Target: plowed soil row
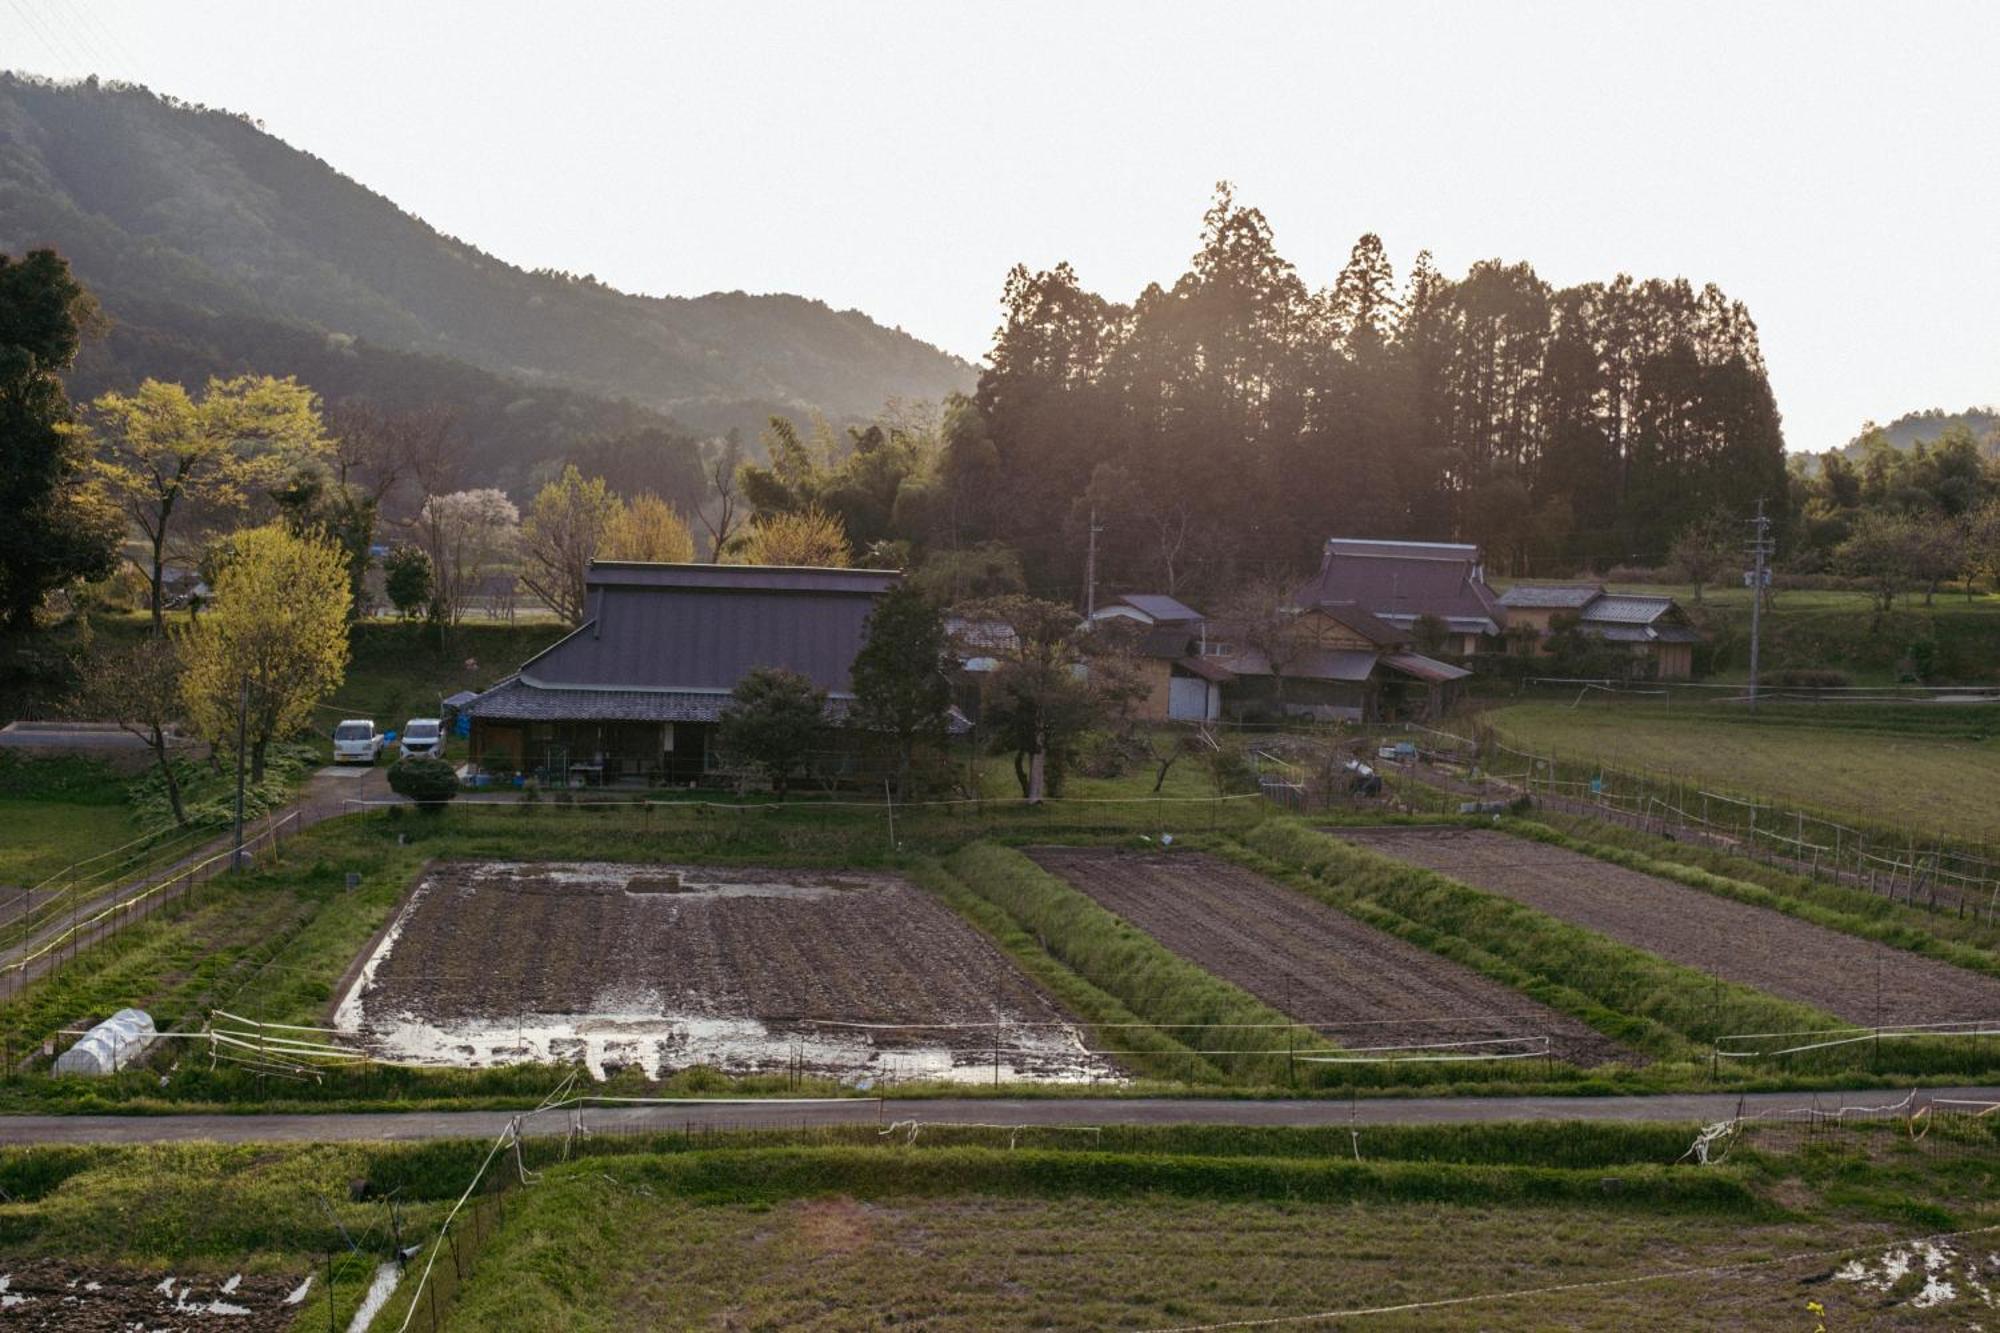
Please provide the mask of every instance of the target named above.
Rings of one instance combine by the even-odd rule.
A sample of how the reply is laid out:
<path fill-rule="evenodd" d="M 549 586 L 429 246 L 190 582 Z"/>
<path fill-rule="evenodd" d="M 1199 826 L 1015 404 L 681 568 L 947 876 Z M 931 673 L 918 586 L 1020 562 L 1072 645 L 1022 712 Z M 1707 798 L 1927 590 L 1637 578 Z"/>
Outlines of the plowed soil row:
<path fill-rule="evenodd" d="M 1718 973 L 1725 979 L 1811 1005 L 1858 1024 L 1966 1021 L 2000 1017 L 2000 980 L 1927 958 L 1556 847 L 1486 829 L 1382 829 L 1333 831 L 1349 841 L 1502 896 L 1677 963 Z"/>
<path fill-rule="evenodd" d="M 1547 1035 L 1557 1058 L 1581 1065 L 1637 1060 L 1633 1053 L 1575 1018 L 1559 1013 L 1462 966 L 1366 925 L 1304 894 L 1213 856 L 1188 852 L 1166 854 L 1045 847 L 1027 850 L 1031 858 L 1184 958 L 1249 992 L 1274 1009 L 1322 1027 L 1329 1039 L 1348 1047 Z"/>
<path fill-rule="evenodd" d="M 802 1018 L 877 1023 L 1059 1022 L 1069 1017 L 990 943 L 930 896 L 894 876 L 747 868 L 445 862 L 427 871 L 366 994 L 370 1013 L 405 1013 L 438 1023 L 509 1018 L 519 1013 L 566 1014 L 636 1010 L 698 1018 L 759 1020 L 777 1031 Z M 983 1049 L 994 1041 L 990 1031 L 921 1030 L 873 1034 L 877 1046 L 909 1042 Z"/>

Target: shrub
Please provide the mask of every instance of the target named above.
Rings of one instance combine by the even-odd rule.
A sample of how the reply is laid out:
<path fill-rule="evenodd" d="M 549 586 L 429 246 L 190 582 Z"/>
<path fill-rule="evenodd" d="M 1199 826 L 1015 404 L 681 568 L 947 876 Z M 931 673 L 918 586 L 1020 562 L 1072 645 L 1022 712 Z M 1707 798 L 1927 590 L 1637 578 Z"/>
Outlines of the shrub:
<path fill-rule="evenodd" d="M 454 769 L 446 760 L 426 756 L 413 756 L 400 759 L 388 769 L 388 781 L 392 790 L 416 803 L 420 808 L 430 812 L 441 811 L 444 805 L 456 796 L 459 784 Z"/>

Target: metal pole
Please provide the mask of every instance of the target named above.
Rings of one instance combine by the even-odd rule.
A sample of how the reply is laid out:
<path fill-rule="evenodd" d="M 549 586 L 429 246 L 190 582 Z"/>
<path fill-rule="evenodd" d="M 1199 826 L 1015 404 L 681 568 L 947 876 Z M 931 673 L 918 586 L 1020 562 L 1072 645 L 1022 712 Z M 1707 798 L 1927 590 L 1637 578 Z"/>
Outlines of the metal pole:
<path fill-rule="evenodd" d="M 1770 521 L 1764 512 L 1764 500 L 1759 498 L 1757 516 L 1753 521 L 1756 533 L 1753 549 L 1752 594 L 1749 699 L 1749 710 L 1753 715 L 1757 712 L 1759 692 L 1761 622 L 1761 606 L 1764 594 L 1765 563 L 1769 550 L 1767 534 Z"/>
<path fill-rule="evenodd" d="M 248 685 L 246 676 L 241 680 L 239 696 L 236 779 L 234 814 L 234 841 L 232 869 L 240 873 L 243 866 L 244 839 L 243 834 L 245 787 L 245 745 L 247 726 L 247 703 Z"/>

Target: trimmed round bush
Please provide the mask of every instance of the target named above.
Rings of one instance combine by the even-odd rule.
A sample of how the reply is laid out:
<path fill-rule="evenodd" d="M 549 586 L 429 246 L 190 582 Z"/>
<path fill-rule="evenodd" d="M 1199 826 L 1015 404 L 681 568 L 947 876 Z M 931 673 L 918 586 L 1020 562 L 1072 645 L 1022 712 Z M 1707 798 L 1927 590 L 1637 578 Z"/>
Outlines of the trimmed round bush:
<path fill-rule="evenodd" d="M 388 782 L 394 792 L 411 800 L 426 811 L 437 812 L 458 794 L 459 785 L 455 771 L 447 761 L 429 756 L 413 756 L 399 759 L 388 770 Z"/>

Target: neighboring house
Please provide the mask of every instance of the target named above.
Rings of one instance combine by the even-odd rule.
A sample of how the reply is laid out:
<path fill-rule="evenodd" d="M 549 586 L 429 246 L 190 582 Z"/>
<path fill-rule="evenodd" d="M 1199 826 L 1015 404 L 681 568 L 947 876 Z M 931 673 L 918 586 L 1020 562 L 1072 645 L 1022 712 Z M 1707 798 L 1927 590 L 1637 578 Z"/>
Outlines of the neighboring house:
<path fill-rule="evenodd" d="M 1498 649 L 1508 618 L 1499 598 L 1486 583 L 1480 549 L 1470 544 L 1333 538 L 1326 542 L 1320 570 L 1293 594 L 1293 603 L 1303 610 L 1334 603 L 1355 606 L 1399 630 L 1412 633 L 1421 617 L 1432 617 L 1444 626 L 1446 637 L 1438 651 L 1459 656 Z"/>
<path fill-rule="evenodd" d="M 1558 626 L 1571 623 L 1580 634 L 1612 645 L 1623 645 L 1652 663 L 1658 679 L 1688 679 L 1693 673 L 1693 646 L 1703 640 L 1683 610 L 1672 597 L 1610 593 L 1597 584 L 1558 585 L 1524 584 L 1511 587 L 1502 597 L 1510 625 L 1534 630 L 1536 651 L 1546 653 L 1548 636 Z"/>
<path fill-rule="evenodd" d="M 1123 620 L 1131 621 L 1143 626 L 1186 624 L 1198 622 L 1204 618 L 1201 613 L 1170 596 L 1162 594 L 1130 593 L 1120 595 L 1108 603 L 1096 609 L 1089 618 L 1094 623 Z"/>
<path fill-rule="evenodd" d="M 1372 721 L 1388 717 L 1429 717 L 1446 709 L 1468 671 L 1413 652 L 1410 634 L 1351 604 L 1325 603 L 1297 613 L 1297 621 L 1273 636 L 1284 641 L 1259 647 L 1250 641 L 1261 636 L 1224 620 L 1155 627 L 1141 640 L 1137 654 L 1150 689 L 1140 716 L 1173 720 L 1212 720 L 1228 713 L 1260 708 L 1320 720 Z"/>
<path fill-rule="evenodd" d="M 781 667 L 802 673 L 827 692 L 829 720 L 837 723 L 853 700 L 849 674 L 877 599 L 901 579 L 896 571 L 596 561 L 586 576 L 586 619 L 577 629 L 469 703 L 472 756 L 483 764 L 496 755 L 513 768 L 552 781 L 693 782 L 717 768 L 716 728 L 733 688 L 755 666 Z"/>

